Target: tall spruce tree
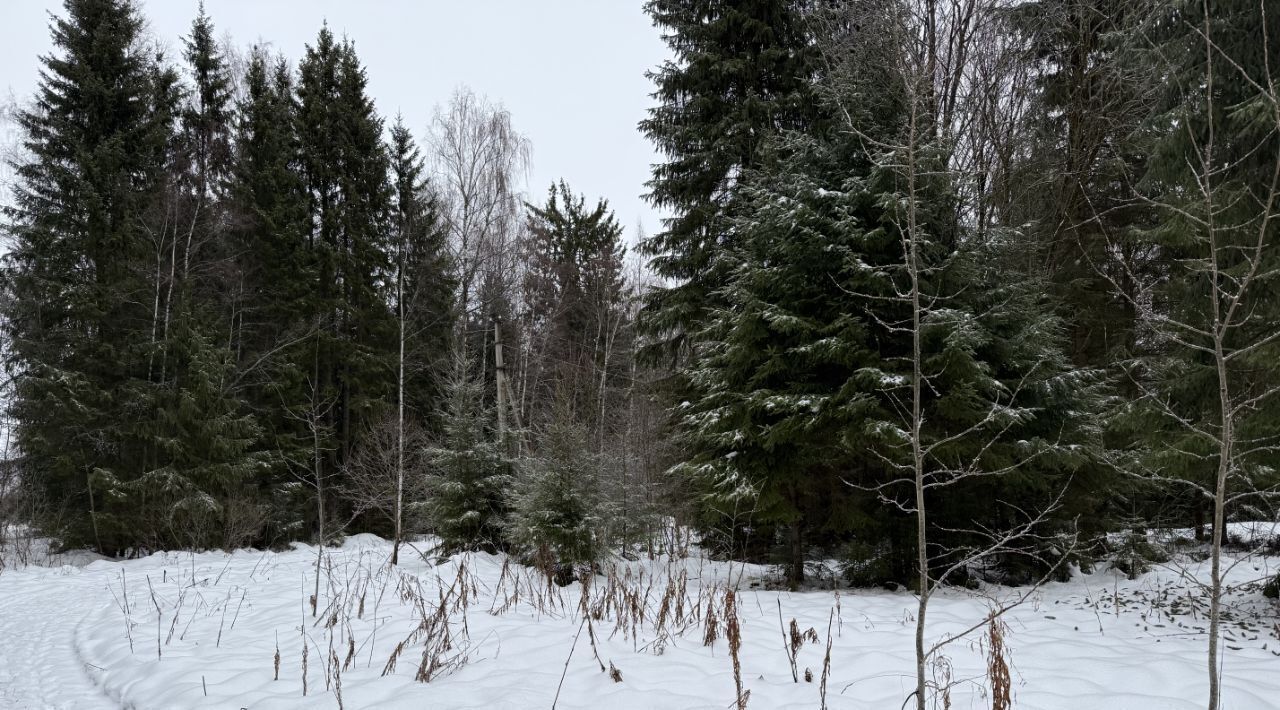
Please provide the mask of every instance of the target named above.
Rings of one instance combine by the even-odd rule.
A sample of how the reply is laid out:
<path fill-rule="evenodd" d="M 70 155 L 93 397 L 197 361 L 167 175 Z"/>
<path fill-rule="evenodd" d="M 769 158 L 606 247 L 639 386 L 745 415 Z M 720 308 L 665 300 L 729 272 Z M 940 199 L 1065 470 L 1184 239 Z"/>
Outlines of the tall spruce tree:
<path fill-rule="evenodd" d="M 404 397 L 407 410 L 420 421 L 430 422 L 441 409 L 445 381 L 453 348 L 456 313 L 454 302 L 456 280 L 435 198 L 424 176 L 425 168 L 421 153 L 409 130 L 398 116 L 390 132 L 390 164 L 394 203 L 391 242 L 396 274 L 395 311 L 404 331 L 405 351 Z"/>
<path fill-rule="evenodd" d="M 258 481 L 258 497 L 270 504 L 269 526 L 265 534 L 271 539 L 295 539 L 303 536 L 307 506 L 295 483 L 294 472 L 306 466 L 313 453 L 311 433 L 295 413 L 305 408 L 311 397 L 307 380 L 313 375 L 316 317 L 309 304 L 316 282 L 317 262 L 307 247 L 308 206 L 301 179 L 299 148 L 294 117 L 292 73 L 284 60 L 270 56 L 261 46 L 251 51 L 245 77 L 245 94 L 238 106 L 229 188 L 228 228 L 234 275 L 226 287 L 236 371 L 235 383 L 261 427 L 263 448 L 277 453 L 274 464 Z"/>
<path fill-rule="evenodd" d="M 176 227 L 161 234 L 156 265 L 154 313 L 159 367 L 151 366 L 154 418 L 139 428 L 149 437 L 152 453 L 141 476 L 127 486 L 136 502 L 129 505 L 142 517 L 139 533 L 150 547 L 238 546 L 256 540 L 261 528 L 263 506 L 256 502 L 255 478 L 270 457 L 262 450 L 258 425 L 233 386 L 234 359 L 225 296 L 230 243 L 227 236 L 225 191 L 231 156 L 230 74 L 214 36 L 212 22 L 202 9 L 186 41 L 185 55 L 193 84 L 180 110 L 181 125 L 173 144 L 167 208 Z"/>
<path fill-rule="evenodd" d="M 149 249 L 146 231 L 163 185 L 176 105 L 175 75 L 141 47 L 143 21 L 134 3 L 127 0 L 66 0 L 63 15 L 50 22 L 54 51 L 43 59 L 42 77 L 33 105 L 17 117 L 30 158 L 19 165 L 9 223 L 13 246 L 7 257 L 5 323 L 11 342 L 7 367 L 17 380 L 10 411 L 17 423 L 16 435 L 28 479 L 66 513 L 60 520 L 43 520 L 69 545 L 91 543 L 101 552 L 112 553 L 133 542 L 127 521 L 97 514 L 108 501 L 124 493 L 115 484 L 135 478 L 146 466 L 149 453 L 134 424 L 147 418 L 145 386 L 152 315 L 145 271 Z"/>
<path fill-rule="evenodd" d="M 1135 181 L 1145 170 L 1145 152 L 1136 138 L 1148 112 L 1154 87 L 1145 72 L 1134 71 L 1125 47 L 1150 4 L 1145 0 L 1042 0 L 1017 5 L 1007 13 L 1011 32 L 1024 37 L 1035 78 L 1035 93 L 1028 122 L 1032 139 L 1027 152 L 1009 178 L 1010 204 L 998 218 L 1006 225 L 1020 225 L 1033 248 L 1025 250 L 1027 269 L 1050 283 L 1069 326 L 1071 359 L 1082 367 L 1107 368 L 1137 352 L 1136 317 L 1130 298 L 1136 294 L 1134 279 L 1153 268 L 1149 253 L 1128 237 L 1130 228 L 1152 221 L 1150 207 L 1131 199 Z M 1027 184 L 1043 185 L 1043 189 L 1025 190 Z"/>
<path fill-rule="evenodd" d="M 1208 603 L 1208 709 L 1221 708 L 1221 639 L 1227 562 L 1223 549 L 1228 519 L 1242 514 L 1253 520 L 1263 511 L 1274 511 L 1275 472 L 1274 455 L 1280 436 L 1280 380 L 1274 364 L 1280 356 L 1280 301 L 1270 281 L 1280 267 L 1280 95 L 1275 88 L 1280 80 L 1280 18 L 1263 4 L 1237 0 L 1165 3 L 1150 14 L 1145 30 L 1157 41 L 1148 56 L 1153 73 L 1165 80 L 1166 92 L 1151 121 L 1154 139 L 1149 167 L 1141 185 L 1162 218 L 1136 238 L 1161 251 L 1167 270 L 1148 282 L 1141 301 L 1152 344 L 1135 375 L 1142 384 L 1143 397 L 1126 410 L 1145 440 L 1146 465 L 1162 486 L 1183 478 L 1196 511 L 1211 506 L 1213 523 L 1209 558 Z"/>
<path fill-rule="evenodd" d="M 338 42 L 326 26 L 308 48 L 299 66 L 295 112 L 302 180 L 311 218 L 306 247 L 317 265 L 315 285 L 306 297 L 310 320 L 316 324 L 311 385 L 318 395 L 314 402 L 334 400 L 325 419 L 332 439 L 324 444 L 324 472 L 312 471 L 315 476 L 337 474 L 357 435 L 392 398 L 395 382 L 395 322 L 384 286 L 391 271 L 388 247 L 392 205 L 388 155 L 382 139 L 382 124 L 366 91 L 367 78 L 350 41 Z"/>
<path fill-rule="evenodd" d="M 649 196 L 651 203 L 674 213 L 662 229 L 641 245 L 655 272 L 672 284 L 649 293 L 642 321 L 656 351 L 671 353 L 689 345 L 724 280 L 715 270 L 715 257 L 730 236 L 726 220 L 740 173 L 756 165 L 761 141 L 780 130 L 803 127 L 810 119 L 811 41 L 803 22 L 803 3 L 792 0 L 651 0 L 644 6 L 675 56 L 648 75 L 655 82 L 657 104 L 639 126 L 667 159 L 654 167 Z"/>
<path fill-rule="evenodd" d="M 621 351 L 628 319 L 623 304 L 623 261 L 626 255 L 621 244 L 622 231 L 604 199 L 588 209 L 584 195 L 575 195 L 563 180 L 550 187 L 546 202 L 539 206 L 530 205 L 524 292 L 525 314 L 534 372 L 525 395 L 530 403 L 525 422 L 531 426 L 550 423 L 556 406 L 567 410 L 580 423 L 587 424 L 593 434 L 600 434 L 605 424 L 602 409 L 624 373 L 625 363 Z M 561 393 L 570 400 L 552 406 Z"/>

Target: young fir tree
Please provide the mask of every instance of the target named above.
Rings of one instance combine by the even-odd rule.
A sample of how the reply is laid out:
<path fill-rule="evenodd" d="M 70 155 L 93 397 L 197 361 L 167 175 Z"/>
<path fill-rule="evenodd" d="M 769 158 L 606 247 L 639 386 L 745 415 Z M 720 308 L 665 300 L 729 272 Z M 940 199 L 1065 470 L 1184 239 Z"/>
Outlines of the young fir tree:
<path fill-rule="evenodd" d="M 129 517 L 140 521 L 139 541 L 153 549 L 194 548 L 237 548 L 257 541 L 268 516 L 257 485 L 261 475 L 270 470 L 274 454 L 261 450 L 262 431 L 252 415 L 244 413 L 244 403 L 227 388 L 235 369 L 228 350 L 200 333 L 198 329 L 181 322 L 169 341 L 182 375 L 171 386 L 160 390 L 156 401 L 157 459 L 164 462 L 121 487 L 131 496 Z"/>
<path fill-rule="evenodd" d="M 592 451 L 586 428 L 574 420 L 567 401 L 560 399 L 556 405 L 556 417 L 538 438 L 538 453 L 523 466 L 517 479 L 516 490 L 507 532 L 513 546 L 563 584 L 572 581 L 583 567 L 589 567 L 599 560 L 608 545 L 604 537 L 608 516 L 600 479 L 601 457 Z"/>
<path fill-rule="evenodd" d="M 428 448 L 428 499 L 426 503 L 426 517 L 435 533 L 440 536 L 443 550 L 446 554 L 461 550 L 496 550 L 505 547 L 503 524 L 509 508 L 508 496 L 513 479 L 514 462 L 509 454 L 509 442 L 498 441 L 493 425 L 492 411 L 483 402 L 482 383 L 470 374 L 467 363 L 459 355 L 455 359 L 446 388 L 446 403 L 440 417 L 442 428 L 438 445 Z"/>
<path fill-rule="evenodd" d="M 19 165 L 8 227 L 13 240 L 8 262 L 5 324 L 11 341 L 7 365 L 17 382 L 10 408 L 29 481 L 66 511 L 57 532 L 68 545 L 91 543 L 103 553 L 112 553 L 133 542 L 126 520 L 117 525 L 95 513 L 118 481 L 127 481 L 145 468 L 149 451 L 130 424 L 146 416 L 148 344 L 153 324 L 149 284 L 144 271 L 150 252 L 146 227 L 161 190 L 173 126 L 176 76 L 140 47 L 143 18 L 128 0 L 67 0 L 64 15 L 51 20 L 54 51 L 47 55 L 33 106 L 17 117 L 30 158 Z"/>

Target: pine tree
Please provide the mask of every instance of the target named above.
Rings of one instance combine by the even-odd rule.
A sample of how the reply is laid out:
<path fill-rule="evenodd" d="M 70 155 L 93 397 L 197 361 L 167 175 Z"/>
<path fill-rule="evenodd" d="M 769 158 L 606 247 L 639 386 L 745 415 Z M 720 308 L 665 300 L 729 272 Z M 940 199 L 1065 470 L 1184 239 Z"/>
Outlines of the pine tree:
<path fill-rule="evenodd" d="M 7 367 L 18 379 L 10 410 L 17 422 L 16 436 L 30 480 L 51 499 L 66 505 L 60 532 L 65 545 L 92 543 L 102 552 L 110 553 L 132 543 L 129 529 L 96 518 L 106 482 L 130 480 L 144 469 L 148 453 L 130 424 L 146 417 L 147 347 L 152 321 L 150 292 L 144 270 L 150 254 L 145 229 L 162 188 L 176 105 L 176 75 L 139 47 L 144 20 L 128 0 L 66 0 L 64 16 L 51 20 L 54 52 L 46 57 L 34 105 L 17 117 L 31 159 L 18 165 L 13 207 L 9 210 L 13 249 L 8 255 L 6 321 L 11 346 Z"/>
<path fill-rule="evenodd" d="M 513 480 L 513 462 L 508 453 L 508 442 L 498 441 L 492 422 L 492 413 L 483 403 L 482 383 L 471 375 L 466 362 L 459 356 L 455 360 L 447 386 L 447 400 L 441 419 L 443 429 L 438 445 L 428 448 L 428 483 L 427 518 L 446 554 L 461 550 L 496 550 L 505 547 L 504 521 L 509 508 L 508 494 Z"/>

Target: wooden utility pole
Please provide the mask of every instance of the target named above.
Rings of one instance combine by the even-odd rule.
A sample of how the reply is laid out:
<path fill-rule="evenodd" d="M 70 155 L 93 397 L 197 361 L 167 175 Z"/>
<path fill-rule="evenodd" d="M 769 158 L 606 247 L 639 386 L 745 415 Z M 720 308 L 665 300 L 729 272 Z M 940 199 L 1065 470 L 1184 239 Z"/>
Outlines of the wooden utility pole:
<path fill-rule="evenodd" d="M 498 434 L 500 441 L 505 442 L 508 428 L 507 423 L 507 418 L 509 414 L 514 417 L 514 423 L 517 431 L 521 431 L 523 427 L 519 412 L 513 405 L 514 399 L 504 363 L 503 344 L 500 318 L 495 313 L 493 317 L 494 329 L 495 377 L 496 390 Z M 523 443 L 522 437 L 517 436 L 515 451 L 510 453 L 521 454 Z"/>
<path fill-rule="evenodd" d="M 506 423 L 507 409 L 507 399 L 506 376 L 503 355 L 503 345 L 500 319 L 496 314 L 493 316 L 494 336 L 495 370 L 498 433 L 499 442 L 505 442 L 507 427 Z"/>

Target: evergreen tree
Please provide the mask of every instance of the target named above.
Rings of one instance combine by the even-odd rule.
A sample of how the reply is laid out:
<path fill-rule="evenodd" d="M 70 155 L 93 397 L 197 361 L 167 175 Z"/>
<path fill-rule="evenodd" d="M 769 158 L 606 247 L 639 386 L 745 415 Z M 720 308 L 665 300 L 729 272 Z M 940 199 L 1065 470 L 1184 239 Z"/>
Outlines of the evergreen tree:
<path fill-rule="evenodd" d="M 1134 71 L 1125 46 L 1149 5 L 1145 0 L 1041 0 L 1018 5 L 1008 12 L 1011 31 L 1026 38 L 1035 71 L 1035 93 L 1028 122 L 1032 141 L 1003 188 L 1011 198 L 998 217 L 1002 224 L 1021 226 L 1032 248 L 1024 250 L 1024 268 L 1049 282 L 1069 328 L 1071 359 L 1081 367 L 1110 368 L 1118 361 L 1137 353 L 1136 314 L 1131 302 L 1139 285 L 1134 281 L 1154 269 L 1149 253 L 1127 236 L 1131 228 L 1152 221 L 1150 208 L 1131 199 L 1134 179 L 1145 171 L 1145 151 L 1137 138 L 1148 111 L 1153 87 L 1143 72 Z M 1026 190 L 1027 184 L 1043 184 L 1043 189 Z"/>
<path fill-rule="evenodd" d="M 429 472 L 428 484 L 427 517 L 446 554 L 461 550 L 496 550 L 506 546 L 503 525 L 509 507 L 508 493 L 513 479 L 513 462 L 507 452 L 509 443 L 497 441 L 492 423 L 492 413 L 483 403 L 482 383 L 472 376 L 464 360 L 457 356 L 447 386 L 446 403 L 441 419 L 443 430 L 437 446 L 430 447 L 427 452 Z"/>
<path fill-rule="evenodd" d="M 260 478 L 259 497 L 271 502 L 269 538 L 296 539 L 302 535 L 305 514 L 292 471 L 304 467 L 313 455 L 311 433 L 294 413 L 304 409 L 312 396 L 307 379 L 313 377 L 316 316 L 307 302 L 315 288 L 317 267 L 313 254 L 307 250 L 308 207 L 301 180 L 299 149 L 294 117 L 292 73 L 284 60 L 271 57 L 260 46 L 251 52 L 245 78 L 245 95 L 238 107 L 229 191 L 229 246 L 233 254 L 234 276 L 227 285 L 232 341 L 237 363 L 235 380 L 262 430 L 262 448 L 276 452 L 275 464 Z"/>
<path fill-rule="evenodd" d="M 161 279 L 164 263 L 157 260 L 156 305 L 159 330 L 159 368 L 151 367 L 154 417 L 142 431 L 150 438 L 147 470 L 128 486 L 137 501 L 128 504 L 144 517 L 140 532 L 149 546 L 239 546 L 257 538 L 259 531 L 258 505 L 251 503 L 253 478 L 268 456 L 259 450 L 259 428 L 231 387 L 234 356 L 228 345 L 222 282 L 227 275 L 219 266 L 227 255 L 224 188 L 230 165 L 230 76 L 213 36 L 212 23 L 202 9 L 186 42 L 185 53 L 195 84 L 180 112 L 182 124 L 174 142 L 169 210 L 178 226 L 158 252 L 167 257 L 167 278 Z"/>
<path fill-rule="evenodd" d="M 792 0 L 649 0 L 645 6 L 675 56 L 649 75 L 656 85 L 657 105 L 639 126 L 668 160 L 654 168 L 649 197 L 652 203 L 673 213 L 665 228 L 640 245 L 656 273 L 673 284 L 650 292 L 642 321 L 655 346 L 670 352 L 688 346 L 688 339 L 697 332 L 723 280 L 715 272 L 716 254 L 725 247 L 729 232 L 726 221 L 739 175 L 756 165 L 761 141 L 778 130 L 803 127 L 810 120 L 811 39 L 803 24 L 803 3 Z"/>
<path fill-rule="evenodd" d="M 321 30 L 314 45 L 309 45 L 299 68 L 295 120 L 299 142 L 300 169 L 311 218 L 306 247 L 317 266 L 316 282 L 305 299 L 310 321 L 316 323 L 312 379 L 322 401 L 332 397 L 337 405 L 330 409 L 328 428 L 335 438 L 326 448 L 325 470 L 336 474 L 349 453 L 355 437 L 391 401 L 395 383 L 395 323 L 385 285 L 392 270 L 388 250 L 392 203 L 387 152 L 382 139 L 382 122 L 366 92 L 367 78 L 350 41 L 337 42 L 327 27 Z"/>
<path fill-rule="evenodd" d="M 444 388 L 443 375 L 448 369 L 455 328 L 454 296 L 456 285 L 444 229 L 432 194 L 424 176 L 423 158 L 408 129 L 398 117 L 390 132 L 390 161 L 394 203 L 391 247 L 394 253 L 397 287 L 395 306 L 397 316 L 402 322 L 406 344 L 405 359 L 405 404 L 410 413 L 420 421 L 428 421 L 439 411 Z"/>
<path fill-rule="evenodd" d="M 508 535 L 516 549 L 563 584 L 571 582 L 584 566 L 588 568 L 601 558 L 607 544 L 604 534 L 608 517 L 600 486 L 600 455 L 592 453 L 586 428 L 573 421 L 566 401 L 557 402 L 557 417 L 539 439 L 539 454 L 523 467 L 517 480 L 516 493 L 508 526 Z"/>
<path fill-rule="evenodd" d="M 260 475 L 271 468 L 273 454 L 260 450 L 262 432 L 253 416 L 245 413 L 243 402 L 227 389 L 235 366 L 224 346 L 210 342 L 198 329 L 182 324 L 171 340 L 177 367 L 184 374 L 170 386 L 158 389 L 156 405 L 155 440 L 158 449 L 156 459 L 163 463 L 124 485 L 117 483 L 112 489 L 128 492 L 113 506 L 109 500 L 106 510 L 121 509 L 118 517 L 142 522 L 136 533 L 140 542 L 151 549 L 212 548 L 234 549 L 258 541 L 268 514 L 257 485 Z"/>
<path fill-rule="evenodd" d="M 1118 418 L 1138 442 L 1139 468 L 1191 483 L 1182 490 L 1158 483 L 1136 502 L 1139 514 L 1151 519 L 1174 515 L 1176 524 L 1192 523 L 1201 538 L 1212 502 L 1220 442 L 1205 433 L 1219 431 L 1224 417 L 1218 397 L 1220 380 L 1210 335 L 1221 327 L 1227 353 L 1269 338 L 1280 322 L 1280 302 L 1269 287 L 1258 285 L 1243 292 L 1238 307 L 1249 315 L 1215 324 L 1211 303 L 1230 303 L 1232 290 L 1253 270 L 1266 275 L 1274 266 L 1277 228 L 1274 222 L 1275 157 L 1280 149 L 1271 97 L 1264 88 L 1275 76 L 1280 49 L 1261 41 L 1261 35 L 1280 36 L 1280 19 L 1248 2 L 1215 2 L 1206 9 L 1201 3 L 1180 2 L 1163 5 L 1144 18 L 1143 30 L 1158 42 L 1133 60 L 1147 63 L 1135 69 L 1164 77 L 1164 89 L 1141 135 L 1150 157 L 1138 188 L 1154 207 L 1155 220 L 1131 225 L 1128 238 L 1140 248 L 1158 254 L 1157 268 L 1142 277 L 1140 297 L 1150 301 L 1143 323 L 1151 332 L 1129 374 L 1138 390 Z M 1234 417 L 1237 437 L 1253 443 L 1252 454 L 1233 461 L 1242 502 L 1250 499 L 1245 491 L 1273 486 L 1266 446 L 1255 446 L 1278 436 L 1276 402 L 1262 395 Z M 1278 384 L 1268 365 L 1280 351 L 1266 343 L 1246 357 L 1232 357 L 1224 379 L 1231 393 L 1260 395 Z M 1213 40 L 1213 52 L 1206 51 L 1205 35 Z M 1208 275 L 1213 260 L 1220 277 Z"/>
<path fill-rule="evenodd" d="M 697 481 L 711 517 L 702 524 L 741 535 L 745 526 L 786 526 L 788 579 L 802 581 L 808 544 L 845 540 L 855 532 L 863 557 L 880 566 L 870 577 L 906 581 L 913 575 L 915 540 L 903 468 L 912 429 L 908 422 L 914 351 L 910 288 L 920 288 L 925 306 L 921 327 L 921 365 L 929 380 L 923 399 L 923 446 L 935 448 L 929 478 L 940 482 L 928 496 L 936 511 L 933 530 L 968 528 L 973 520 L 996 528 L 1006 512 L 978 504 L 993 497 L 1047 506 L 1083 459 L 1076 450 L 1093 436 L 1084 416 L 1096 402 L 1087 377 L 1076 377 L 1058 348 L 1056 324 L 1034 292 L 1007 274 L 982 265 L 994 261 L 978 242 L 962 238 L 944 152 L 931 145 L 919 150 L 921 180 L 913 192 L 918 258 L 904 246 L 904 180 L 897 172 L 906 155 L 868 154 L 866 135 L 892 145 L 903 125 L 903 99 L 872 74 L 833 86 L 849 98 L 869 95 L 860 89 L 877 86 L 876 101 L 846 102 L 855 130 L 834 129 L 823 135 L 790 134 L 772 143 L 760 168 L 745 175 L 730 249 L 720 257 L 729 282 L 718 294 L 725 304 L 701 335 L 708 348 L 691 369 L 692 397 L 681 409 L 686 459 L 677 467 Z M 961 476 L 952 471 L 961 461 L 983 472 L 1001 471 L 1020 459 L 1035 459 L 1012 476 Z M 962 548 L 973 541 L 943 533 L 932 541 L 944 549 Z M 909 257 L 920 260 L 913 276 L 907 268 Z"/>
<path fill-rule="evenodd" d="M 571 392 L 571 402 L 564 403 L 579 422 L 590 423 L 593 433 L 600 433 L 605 425 L 601 408 L 606 406 L 610 391 L 624 375 L 625 355 L 622 351 L 629 324 L 623 301 L 623 262 L 622 231 L 604 199 L 588 210 L 583 196 L 575 196 L 563 180 L 550 188 L 547 200 L 542 206 L 530 206 L 524 286 L 525 320 L 535 372 L 527 396 L 533 410 L 528 413 L 529 426 L 549 422 L 557 392 Z"/>
<path fill-rule="evenodd" d="M 163 185 L 176 101 L 176 75 L 139 47 L 144 20 L 129 0 L 66 0 L 64 17 L 55 17 L 50 25 L 55 51 L 46 57 L 34 105 L 17 117 L 31 159 L 18 165 L 13 207 L 9 211 L 13 247 L 7 257 L 6 325 L 11 342 L 7 366 L 18 382 L 9 410 L 17 422 L 16 436 L 29 480 L 67 512 L 58 531 L 66 545 L 92 543 L 102 552 L 111 553 L 132 542 L 130 529 L 94 515 L 113 481 L 129 481 L 145 469 L 149 453 L 134 424 L 147 418 L 148 345 L 152 326 L 151 295 L 142 265 L 149 261 L 147 226 Z"/>

